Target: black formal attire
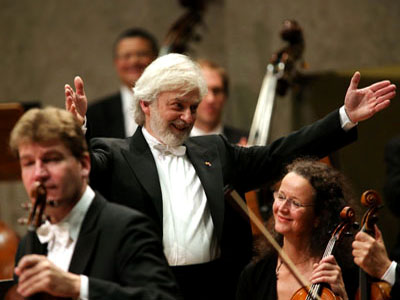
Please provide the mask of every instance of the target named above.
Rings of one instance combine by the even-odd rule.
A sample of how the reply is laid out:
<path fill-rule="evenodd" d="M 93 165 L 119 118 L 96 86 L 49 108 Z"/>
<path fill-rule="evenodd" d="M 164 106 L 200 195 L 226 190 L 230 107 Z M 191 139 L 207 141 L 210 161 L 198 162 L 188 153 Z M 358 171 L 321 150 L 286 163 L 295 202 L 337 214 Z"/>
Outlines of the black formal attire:
<path fill-rule="evenodd" d="M 154 227 L 150 220 L 140 212 L 106 201 L 100 194 L 97 193 L 86 214 L 76 243 L 69 268 L 69 272 L 86 275 L 89 279 L 89 299 L 180 299 L 177 285 L 164 256 L 159 238 L 155 233 Z M 34 246 L 35 253 L 47 255 L 47 244 L 41 244 L 35 233 Z M 25 237 L 20 243 L 16 256 L 17 263 L 26 252 Z"/>
<path fill-rule="evenodd" d="M 400 136 L 397 136 L 388 142 L 385 147 L 385 155 L 384 153 L 386 168 L 386 175 L 384 189 L 384 194 L 386 203 L 390 210 L 395 216 L 400 217 Z M 397 241 L 391 253 L 391 258 L 397 261 L 400 261 L 400 233 L 397 238 Z"/>
<path fill-rule="evenodd" d="M 277 268 L 277 256 L 275 253 L 261 259 L 261 260 L 256 263 L 251 263 L 245 268 L 240 277 L 236 298 L 238 300 L 254 300 L 277 299 L 277 278 L 276 274 Z M 358 268 L 354 267 L 347 269 L 342 269 L 342 274 L 347 294 L 350 299 L 354 299 L 358 286 Z"/>
<path fill-rule="evenodd" d="M 392 285 L 391 294 L 391 299 L 400 299 L 400 267 L 398 263 L 396 269 L 395 282 L 393 286 Z"/>
<path fill-rule="evenodd" d="M 120 92 L 109 96 L 99 100 L 89 106 L 86 114 L 87 120 L 88 135 L 91 137 L 105 137 L 124 138 L 126 137 L 125 124 L 124 122 L 125 118 L 123 114 L 122 103 L 122 97 Z"/>
<path fill-rule="evenodd" d="M 208 276 L 203 276 L 200 284 L 188 289 L 197 289 L 194 294 L 210 292 L 207 288 L 213 284 L 214 277 L 217 273 L 220 291 L 225 293 L 224 299 L 232 299 L 235 293 L 237 280 L 242 268 L 248 263 L 252 253 L 252 239 L 250 224 L 235 208 L 224 201 L 224 185 L 231 184 L 241 193 L 249 191 L 278 176 L 284 164 L 299 156 L 306 155 L 324 156 L 355 140 L 358 131 L 354 128 L 346 132 L 341 128 L 338 110 L 315 123 L 263 147 L 240 147 L 229 143 L 224 137 L 215 135 L 191 137 L 185 143 L 187 150 L 187 156 L 193 165 L 204 189 L 221 252 L 220 258 L 211 268 Z M 132 137 L 125 139 L 92 139 L 91 148 L 92 169 L 91 174 L 91 184 L 101 191 L 110 200 L 142 211 L 154 220 L 162 234 L 163 217 L 161 188 L 155 162 L 151 151 L 139 127 Z M 176 267 L 180 273 L 176 274 L 179 286 L 190 286 L 191 275 L 199 271 L 189 272 L 186 277 L 182 275 L 184 268 L 189 271 L 190 267 Z"/>
<path fill-rule="evenodd" d="M 248 137 L 248 132 L 229 126 L 224 125 L 223 128 L 223 134 L 227 139 L 230 142 L 234 144 L 237 144 L 240 140 L 243 137 L 247 139 Z"/>

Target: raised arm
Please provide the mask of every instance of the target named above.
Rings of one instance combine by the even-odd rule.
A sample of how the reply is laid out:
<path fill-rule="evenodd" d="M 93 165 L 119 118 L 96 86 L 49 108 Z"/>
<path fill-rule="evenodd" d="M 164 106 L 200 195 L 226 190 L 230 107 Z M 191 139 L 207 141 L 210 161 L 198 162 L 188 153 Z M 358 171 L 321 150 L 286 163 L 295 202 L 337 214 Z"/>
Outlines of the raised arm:
<path fill-rule="evenodd" d="M 84 89 L 84 83 L 80 76 L 75 76 L 74 81 L 75 90 L 68 84 L 66 84 L 64 89 L 65 91 L 65 104 L 66 110 L 74 114 L 78 121 L 83 125 L 85 117 L 87 110 L 87 98 Z"/>
<path fill-rule="evenodd" d="M 388 80 L 381 81 L 364 88 L 359 89 L 358 86 L 361 76 L 359 72 L 355 72 L 352 78 L 345 97 L 345 109 L 348 116 L 353 123 L 356 123 L 368 119 L 378 112 L 384 109 L 390 105 L 390 100 L 396 95 L 396 86 Z"/>

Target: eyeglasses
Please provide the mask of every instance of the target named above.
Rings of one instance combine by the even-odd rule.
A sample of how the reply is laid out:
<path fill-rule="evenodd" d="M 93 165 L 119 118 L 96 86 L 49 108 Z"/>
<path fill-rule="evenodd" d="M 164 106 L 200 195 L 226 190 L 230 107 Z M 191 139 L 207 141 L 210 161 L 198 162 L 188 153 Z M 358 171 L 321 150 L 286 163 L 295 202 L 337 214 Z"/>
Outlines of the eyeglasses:
<path fill-rule="evenodd" d="M 313 204 L 303 204 L 298 201 L 294 200 L 295 199 L 288 198 L 282 193 L 278 191 L 275 191 L 273 194 L 274 200 L 278 202 L 282 203 L 286 201 L 289 205 L 289 207 L 295 209 L 299 209 L 303 207 L 310 207 L 315 205 Z"/>
<path fill-rule="evenodd" d="M 129 52 L 121 54 L 118 54 L 116 57 L 121 60 L 126 61 L 128 61 L 130 58 L 135 57 L 140 59 L 145 58 L 152 57 L 152 54 L 154 54 L 150 51 L 137 51 L 133 52 Z"/>

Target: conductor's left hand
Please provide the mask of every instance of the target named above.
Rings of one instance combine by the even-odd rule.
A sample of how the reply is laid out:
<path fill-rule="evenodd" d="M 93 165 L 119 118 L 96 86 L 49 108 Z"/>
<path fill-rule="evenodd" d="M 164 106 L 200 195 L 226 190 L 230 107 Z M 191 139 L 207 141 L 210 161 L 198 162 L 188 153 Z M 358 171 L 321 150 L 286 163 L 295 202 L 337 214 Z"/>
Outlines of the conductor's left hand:
<path fill-rule="evenodd" d="M 378 112 L 384 109 L 390 105 L 390 100 L 393 99 L 396 93 L 396 86 L 388 80 L 381 81 L 364 88 L 358 89 L 358 85 L 360 81 L 361 76 L 359 72 L 355 72 L 352 78 L 345 97 L 345 109 L 348 116 L 353 123 L 356 123 L 368 119 Z"/>

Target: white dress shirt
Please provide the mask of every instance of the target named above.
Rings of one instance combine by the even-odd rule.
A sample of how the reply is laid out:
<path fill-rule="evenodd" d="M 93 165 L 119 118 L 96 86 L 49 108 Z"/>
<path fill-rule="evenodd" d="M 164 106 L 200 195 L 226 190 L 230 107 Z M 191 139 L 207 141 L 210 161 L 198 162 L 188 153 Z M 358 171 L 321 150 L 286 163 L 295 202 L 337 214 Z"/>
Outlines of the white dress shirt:
<path fill-rule="evenodd" d="M 68 271 L 74 250 L 84 218 L 95 196 L 94 192 L 88 185 L 85 191 L 81 198 L 66 217 L 57 224 L 50 224 L 48 221 L 37 229 L 37 233 L 40 243 L 48 243 L 47 248 L 48 252 L 46 257 L 58 267 L 65 271 Z M 84 300 L 88 299 L 88 278 L 84 275 L 80 275 L 81 279 L 80 299 Z M 62 237 L 64 234 L 66 228 L 68 232 L 66 244 L 64 242 Z M 61 234 L 58 232 L 64 232 Z"/>
<path fill-rule="evenodd" d="M 124 118 L 124 122 L 125 134 L 126 137 L 132 136 L 138 126 L 134 120 L 134 115 L 135 107 L 133 104 L 133 91 L 132 89 L 127 87 L 128 86 L 121 86 L 120 90 L 122 102 L 122 110 Z"/>
<path fill-rule="evenodd" d="M 219 124 L 215 129 L 209 132 L 206 132 L 200 129 L 195 126 L 194 125 L 190 134 L 190 136 L 200 136 L 204 135 L 219 134 L 223 134 L 223 128 L 222 124 Z"/>
<path fill-rule="evenodd" d="M 396 271 L 397 263 L 394 261 L 393 260 L 391 264 L 382 277 L 381 280 L 383 280 L 387 282 L 392 286 L 394 285 L 396 278 Z"/>
<path fill-rule="evenodd" d="M 209 262 L 219 257 L 219 249 L 209 208 L 205 192 L 193 166 L 185 154 L 178 156 L 171 154 L 166 154 L 159 150 L 157 146 L 161 143 L 155 138 L 144 128 L 142 128 L 143 135 L 149 145 L 155 161 L 159 177 L 162 195 L 163 211 L 163 240 L 164 252 L 170 265 L 174 266 L 194 264 Z"/>

